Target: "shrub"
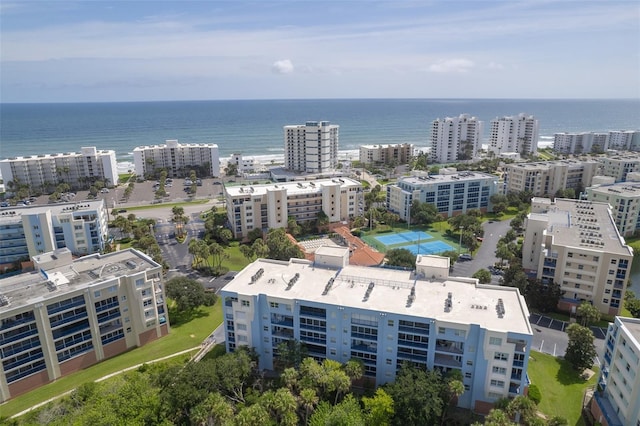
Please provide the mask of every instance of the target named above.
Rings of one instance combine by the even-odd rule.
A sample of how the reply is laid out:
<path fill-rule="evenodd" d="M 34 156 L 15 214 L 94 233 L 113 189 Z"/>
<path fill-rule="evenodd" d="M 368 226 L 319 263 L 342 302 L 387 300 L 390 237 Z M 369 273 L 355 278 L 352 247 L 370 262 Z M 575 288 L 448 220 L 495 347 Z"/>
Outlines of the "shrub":
<path fill-rule="evenodd" d="M 541 393 L 539 389 L 536 384 L 531 384 L 528 389 L 528 397 L 532 400 L 537 404 L 540 404 L 542 397 Z"/>

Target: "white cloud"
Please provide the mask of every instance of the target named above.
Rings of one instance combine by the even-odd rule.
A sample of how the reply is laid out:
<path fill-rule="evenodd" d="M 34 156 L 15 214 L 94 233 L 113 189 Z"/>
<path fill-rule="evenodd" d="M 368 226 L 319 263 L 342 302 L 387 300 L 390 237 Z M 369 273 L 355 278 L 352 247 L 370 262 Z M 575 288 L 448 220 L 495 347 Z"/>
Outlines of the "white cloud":
<path fill-rule="evenodd" d="M 293 72 L 294 70 L 294 66 L 290 59 L 284 59 L 283 60 L 279 60 L 273 63 L 272 67 L 272 71 L 279 74 L 289 74 Z"/>
<path fill-rule="evenodd" d="M 460 73 L 468 71 L 475 66 L 474 62 L 467 59 L 449 59 L 447 60 L 441 60 L 429 66 L 428 70 L 432 72 L 445 73 L 449 73 L 456 72 Z"/>
<path fill-rule="evenodd" d="M 491 61 L 487 66 L 489 69 L 496 70 L 501 70 L 505 67 L 501 64 L 496 62 Z"/>

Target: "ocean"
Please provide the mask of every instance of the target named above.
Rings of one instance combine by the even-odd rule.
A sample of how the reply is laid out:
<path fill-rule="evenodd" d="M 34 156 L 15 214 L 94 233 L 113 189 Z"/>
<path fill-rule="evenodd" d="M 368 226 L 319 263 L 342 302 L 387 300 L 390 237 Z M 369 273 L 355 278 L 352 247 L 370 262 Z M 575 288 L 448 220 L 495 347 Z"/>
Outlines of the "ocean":
<path fill-rule="evenodd" d="M 177 139 L 184 143 L 217 143 L 222 160 L 239 151 L 247 156 L 274 158 L 282 156 L 284 151 L 283 126 L 323 120 L 340 125 L 339 141 L 340 151 L 349 151 L 356 158 L 359 144 L 413 143 L 418 148 L 427 148 L 429 144 L 431 122 L 435 119 L 468 113 L 485 121 L 485 139 L 488 135 L 490 120 L 497 117 L 522 113 L 534 115 L 540 122 L 540 144 L 550 144 L 556 132 L 627 130 L 640 130 L 640 100 L 611 100 L 437 99 L 330 99 L 324 100 L 265 100 L 98 103 L 26 104 L 0 104 L 0 159 L 18 156 L 78 151 L 83 145 L 115 150 L 118 160 L 126 169 L 132 161 L 132 151 L 136 146 L 160 144 L 169 139 Z"/>

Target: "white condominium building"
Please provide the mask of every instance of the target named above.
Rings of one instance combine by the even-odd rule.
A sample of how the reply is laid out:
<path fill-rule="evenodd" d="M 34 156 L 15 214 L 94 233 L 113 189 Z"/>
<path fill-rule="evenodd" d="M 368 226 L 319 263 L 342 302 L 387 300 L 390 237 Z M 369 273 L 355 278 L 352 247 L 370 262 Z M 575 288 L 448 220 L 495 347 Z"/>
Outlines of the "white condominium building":
<path fill-rule="evenodd" d="M 80 152 L 33 155 L 24 157 L 14 157 L 0 160 L 0 172 L 7 188 L 9 182 L 28 184 L 32 190 L 42 190 L 46 192 L 46 189 L 61 183 L 67 183 L 73 188 L 87 188 L 94 182 L 100 180 L 107 186 L 118 185 L 118 175 L 115 151 L 111 150 L 98 150 L 94 147 L 82 147 Z"/>
<path fill-rule="evenodd" d="M 339 125 L 331 125 L 329 121 L 308 121 L 303 125 L 290 125 L 284 126 L 285 168 L 293 171 L 311 173 L 320 173 L 332 170 L 336 167 L 338 155 Z"/>
<path fill-rule="evenodd" d="M 206 177 L 219 177 L 220 170 L 218 145 L 209 143 L 180 143 L 176 140 L 167 140 L 165 145 L 140 146 L 133 149 L 135 172 L 138 176 L 153 174 L 156 170 L 165 169 L 170 177 L 184 177 L 190 175 L 191 170 L 196 170 L 197 176 L 201 178 Z"/>
<path fill-rule="evenodd" d="M 605 157 L 601 157 L 598 159 L 600 163 L 600 174 L 604 176 L 614 177 L 616 182 L 623 182 L 627 180 L 627 174 L 631 172 L 640 172 L 640 154 L 636 153 L 625 153 Z"/>
<path fill-rule="evenodd" d="M 497 155 L 508 152 L 516 152 L 522 155 L 536 154 L 537 148 L 539 129 L 539 121 L 533 116 L 520 113 L 518 116 L 507 116 L 492 120 L 490 124 L 489 149 Z"/>
<path fill-rule="evenodd" d="M 576 133 L 556 133 L 554 136 L 554 151 L 567 154 L 577 154 L 593 152 L 604 152 L 610 149 L 615 150 L 626 150 L 637 151 L 640 147 L 640 131 L 611 131 L 607 133 L 586 132 Z"/>
<path fill-rule="evenodd" d="M 36 255 L 66 247 L 75 255 L 84 255 L 102 251 L 105 247 L 108 231 L 108 217 L 106 208 L 103 200 L 77 202 L 42 206 L 11 207 L 0 210 L 0 266 L 19 261 L 24 261 Z"/>
<path fill-rule="evenodd" d="M 579 192 L 592 184 L 593 177 L 597 174 L 599 163 L 595 161 L 561 160 L 556 161 L 508 164 L 504 166 L 504 184 L 506 193 L 515 192 L 530 191 L 536 196 L 546 196 L 553 197 L 559 189 L 567 189 L 571 188 Z"/>
<path fill-rule="evenodd" d="M 607 203 L 556 198 L 554 202 L 546 198 L 533 198 L 531 210 L 525 221 L 525 235 L 522 250 L 522 265 L 526 272 L 534 275 L 545 283 L 554 282 L 565 292 L 559 304 L 561 309 L 569 310 L 584 301 L 591 302 L 602 314 L 617 315 L 620 310 L 633 259 L 633 250 L 619 234 Z"/>
<path fill-rule="evenodd" d="M 320 211 L 324 211 L 330 222 L 347 221 L 363 213 L 363 199 L 362 186 L 360 182 L 349 178 L 334 178 L 309 181 L 296 181 L 271 184 L 244 186 L 225 186 L 225 194 L 228 218 L 235 238 L 245 238 L 249 232 L 256 228 L 266 231 L 271 228 L 286 228 L 289 217 L 294 217 L 297 222 L 303 222 L 316 220 Z"/>
<path fill-rule="evenodd" d="M 406 164 L 411 160 L 414 150 L 414 144 L 403 143 L 405 144 L 369 145 L 361 145 L 359 151 L 359 162 L 366 164 L 396 164 L 394 165 Z"/>
<path fill-rule="evenodd" d="M 436 163 L 447 163 L 462 160 L 471 160 L 477 157 L 477 153 L 481 146 L 481 142 L 483 131 L 483 122 L 467 114 L 462 114 L 458 117 L 446 117 L 444 120 L 439 118 L 433 121 L 431 132 L 431 153 L 432 161 Z"/>
<path fill-rule="evenodd" d="M 640 146 L 640 130 L 633 131 L 610 131 L 608 134 L 608 144 L 607 149 L 622 150 L 628 150 L 637 151 Z"/>
<path fill-rule="evenodd" d="M 640 228 L 640 183 L 628 182 L 615 183 L 617 184 L 592 186 L 586 189 L 586 200 L 608 203 L 613 208 L 612 213 L 615 223 L 620 234 L 626 237 L 633 236 Z"/>
<path fill-rule="evenodd" d="M 458 399 L 458 406 L 486 413 L 497 399 L 524 394 L 529 383 L 527 373 L 532 334 L 527 307 L 523 298 L 515 288 L 479 284 L 475 278 L 449 277 L 449 259 L 438 256 L 417 256 L 416 271 L 401 271 L 382 268 L 349 265 L 349 248 L 324 246 L 316 251 L 315 262 L 298 259 L 288 261 L 256 260 L 236 275 L 234 279 L 221 290 L 227 334 L 226 347 L 230 352 L 243 345 L 255 348 L 259 356 L 260 368 L 273 369 L 280 342 L 296 339 L 306 346 L 308 355 L 318 360 L 332 359 L 343 363 L 353 358 L 363 361 L 365 379 L 378 385 L 393 381 L 399 368 L 406 362 L 421 367 L 443 371 L 457 370 L 462 374 L 465 391 Z"/>
<path fill-rule="evenodd" d="M 607 331 L 605 351 L 600 372 L 598 387 L 591 402 L 591 412 L 598 423 L 604 426 L 635 426 L 640 424 L 640 319 L 616 317 L 614 323 L 610 323 Z"/>
<path fill-rule="evenodd" d="M 72 261 L 71 251 L 64 248 L 33 257 L 37 272 L 25 273 L 0 280 L 0 354 L 2 361 L 0 368 L 0 403 L 45 384 L 136 347 L 142 346 L 169 333 L 169 325 L 162 283 L 162 266 L 137 250 L 129 249 L 108 254 L 87 256 Z"/>
<path fill-rule="evenodd" d="M 416 201 L 435 205 L 440 214 L 449 217 L 466 212 L 471 209 L 478 209 L 484 212 L 491 211 L 492 207 L 490 199 L 498 190 L 497 181 L 497 176 L 478 172 L 458 172 L 453 169 L 440 169 L 440 175 L 418 174 L 414 176 L 401 178 L 397 183 L 387 185 L 387 205 L 389 210 L 399 215 L 402 220 L 410 220 L 410 211 L 412 204 Z"/>

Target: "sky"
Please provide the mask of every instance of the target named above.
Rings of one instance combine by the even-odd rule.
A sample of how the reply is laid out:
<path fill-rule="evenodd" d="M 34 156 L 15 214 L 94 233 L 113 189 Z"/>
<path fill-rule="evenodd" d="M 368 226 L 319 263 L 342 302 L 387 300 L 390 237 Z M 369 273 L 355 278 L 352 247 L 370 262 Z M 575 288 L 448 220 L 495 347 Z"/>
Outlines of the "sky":
<path fill-rule="evenodd" d="M 242 99 L 402 98 L 640 98 L 640 1 L 481 1 L 363 1 L 153 1 L 59 1 L 3 0 L 0 4 L 0 102 L 87 102 Z"/>

